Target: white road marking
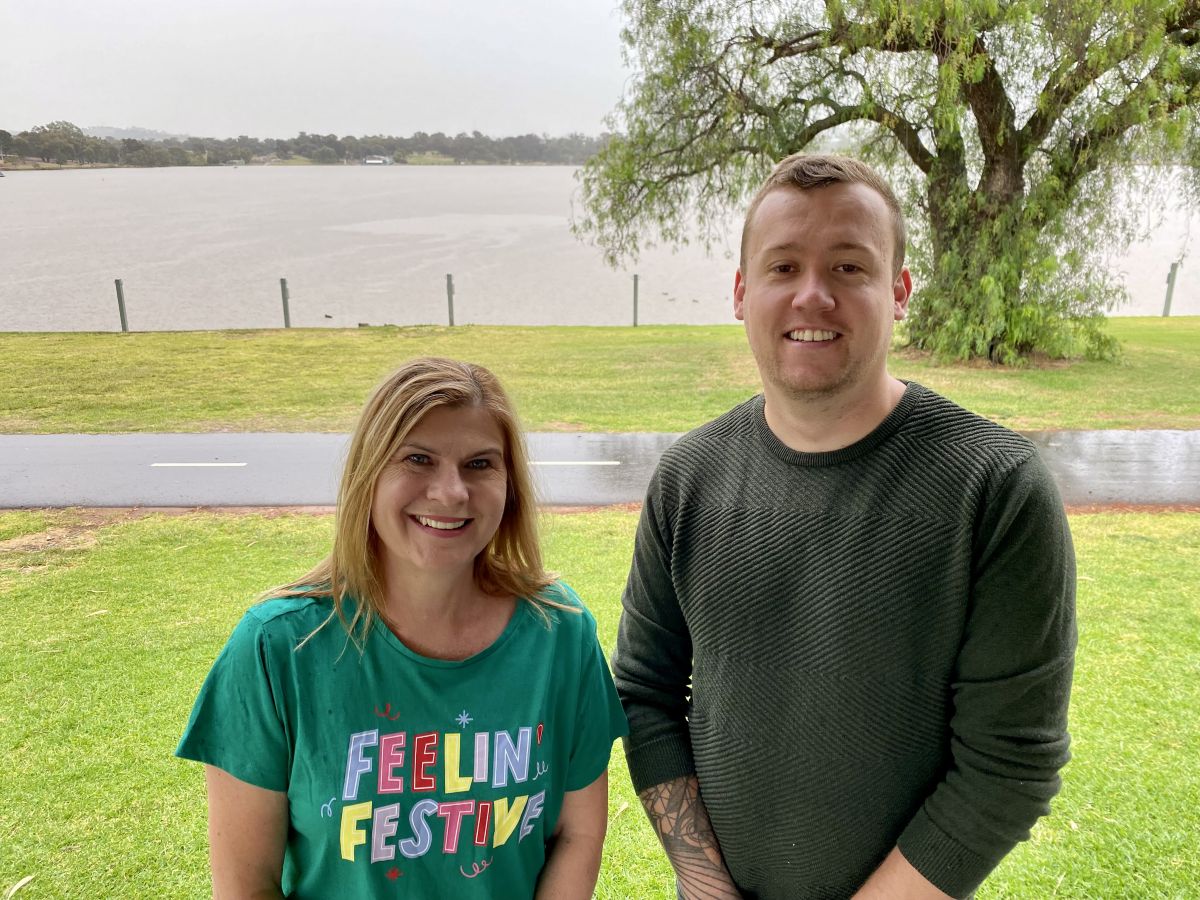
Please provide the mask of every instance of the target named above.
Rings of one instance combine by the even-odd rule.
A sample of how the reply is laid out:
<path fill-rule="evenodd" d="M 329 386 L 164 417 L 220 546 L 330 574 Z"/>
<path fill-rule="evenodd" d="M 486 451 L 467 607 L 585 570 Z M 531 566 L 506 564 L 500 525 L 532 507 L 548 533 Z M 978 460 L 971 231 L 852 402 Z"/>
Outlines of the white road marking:
<path fill-rule="evenodd" d="M 150 465 L 153 467 L 246 467 L 248 464 L 244 462 L 157 462 Z"/>
<path fill-rule="evenodd" d="M 538 466 L 619 466 L 621 461 L 601 460 L 583 460 L 581 461 L 531 461 L 531 465 Z"/>

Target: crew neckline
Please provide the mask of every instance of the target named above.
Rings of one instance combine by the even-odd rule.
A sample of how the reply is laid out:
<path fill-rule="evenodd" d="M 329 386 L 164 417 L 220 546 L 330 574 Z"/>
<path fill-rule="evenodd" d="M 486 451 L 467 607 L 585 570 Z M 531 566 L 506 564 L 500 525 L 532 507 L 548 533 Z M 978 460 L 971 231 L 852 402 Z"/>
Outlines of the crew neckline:
<path fill-rule="evenodd" d="M 903 423 L 916 407 L 925 389 L 916 382 L 900 379 L 905 386 L 904 392 L 896 405 L 875 429 L 857 441 L 845 447 L 827 451 L 800 451 L 787 446 L 771 429 L 765 418 L 765 395 L 759 394 L 753 401 L 753 420 L 758 437 L 766 449 L 774 456 L 787 465 L 813 467 L 832 466 L 855 460 L 872 451 L 898 431 Z"/>
<path fill-rule="evenodd" d="M 516 634 L 530 614 L 528 608 L 530 601 L 518 596 L 511 616 L 502 631 L 491 644 L 473 655 L 460 660 L 451 660 L 434 658 L 418 653 L 409 647 L 393 633 L 381 619 L 377 618 L 372 630 L 378 632 L 381 640 L 392 649 L 416 663 L 433 668 L 465 668 L 481 662 L 496 652 Z"/>

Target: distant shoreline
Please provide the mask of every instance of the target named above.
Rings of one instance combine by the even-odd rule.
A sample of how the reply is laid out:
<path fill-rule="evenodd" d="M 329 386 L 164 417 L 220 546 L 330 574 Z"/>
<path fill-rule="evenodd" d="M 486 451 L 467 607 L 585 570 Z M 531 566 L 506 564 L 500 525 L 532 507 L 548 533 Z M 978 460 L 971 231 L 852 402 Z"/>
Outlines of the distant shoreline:
<path fill-rule="evenodd" d="M 257 161 L 198 165 L 135 165 L 108 163 L 59 163 L 25 160 L 14 162 L 8 159 L 0 161 L 0 172 L 123 169 L 158 169 L 173 168 L 206 169 L 249 167 L 313 167 L 318 168 L 373 167 L 384 168 L 396 166 L 404 168 L 419 167 L 480 167 L 487 166 L 511 168 L 545 168 L 562 167 L 577 168 L 579 164 L 571 163 L 457 161 L 424 159 L 417 161 L 396 162 L 379 165 L 357 162 L 318 163 L 304 158 L 294 158 L 290 160 Z"/>

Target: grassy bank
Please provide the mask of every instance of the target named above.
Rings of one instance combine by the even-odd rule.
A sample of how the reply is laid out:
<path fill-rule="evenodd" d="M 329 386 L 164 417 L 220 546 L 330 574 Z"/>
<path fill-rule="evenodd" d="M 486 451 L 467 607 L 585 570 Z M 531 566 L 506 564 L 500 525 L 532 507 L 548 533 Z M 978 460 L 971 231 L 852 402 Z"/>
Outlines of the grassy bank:
<path fill-rule="evenodd" d="M 412 355 L 439 354 L 479 361 L 497 371 L 513 394 L 528 428 L 536 430 L 597 431 L 686 431 L 760 390 L 758 376 L 740 326 L 558 327 L 422 327 L 404 328 L 148 333 L 0 333 L 0 433 L 275 430 L 280 431 L 340 431 L 349 429 L 368 391 L 388 370 Z M 1018 429 L 1153 428 L 1200 429 L 1200 317 L 1113 319 L 1111 329 L 1126 347 L 1122 363 L 1082 362 L 1016 370 L 979 366 L 939 366 L 903 353 L 893 355 L 892 370 L 901 377 L 916 380 L 1001 423 Z"/>
<path fill-rule="evenodd" d="M 205 895 L 207 883 L 204 792 L 200 768 L 171 757 L 200 681 L 254 592 L 292 576 L 320 553 L 330 536 L 328 516 L 155 516 L 98 526 L 79 511 L 0 513 L 0 591 L 12 611 L 0 642 L 0 893 L 32 874 L 19 898 L 89 898 L 114 895 L 192 898 Z M 1200 830 L 1200 772 L 1194 764 L 1200 733 L 1200 515 L 1075 515 L 1080 577 L 1080 649 L 1072 716 L 1074 756 L 1052 814 L 1002 865 L 978 896 L 984 900 L 1003 898 L 1186 897 L 1200 882 L 1195 836 Z M 595 612 L 606 651 L 612 647 L 633 533 L 634 513 L 608 511 L 546 517 L 548 561 L 567 575 Z M 598 898 L 671 898 L 670 872 L 643 818 L 618 749 L 613 759 L 609 835 Z"/>

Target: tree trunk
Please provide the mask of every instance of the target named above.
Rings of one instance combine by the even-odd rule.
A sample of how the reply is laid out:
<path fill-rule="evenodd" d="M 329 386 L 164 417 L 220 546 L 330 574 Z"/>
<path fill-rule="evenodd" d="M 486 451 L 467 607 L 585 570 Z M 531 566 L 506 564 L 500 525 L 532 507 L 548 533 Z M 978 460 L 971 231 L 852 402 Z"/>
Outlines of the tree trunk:
<path fill-rule="evenodd" d="M 920 285 L 913 304 L 908 334 L 914 345 L 943 357 L 959 359 L 986 357 L 995 362 L 1014 363 L 1034 346 L 1021 323 L 1028 318 L 1022 296 L 1022 275 L 1030 237 L 1024 218 L 1024 205 L 1019 178 L 994 178 L 991 186 L 1003 188 L 996 193 L 947 191 L 945 182 L 931 177 L 928 184 L 931 262 L 928 284 Z"/>

